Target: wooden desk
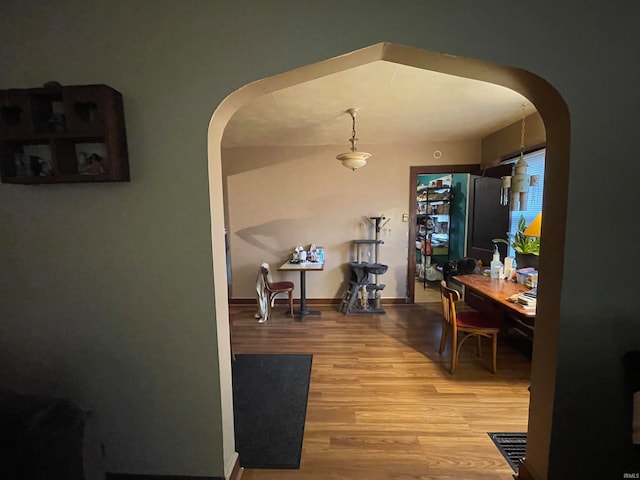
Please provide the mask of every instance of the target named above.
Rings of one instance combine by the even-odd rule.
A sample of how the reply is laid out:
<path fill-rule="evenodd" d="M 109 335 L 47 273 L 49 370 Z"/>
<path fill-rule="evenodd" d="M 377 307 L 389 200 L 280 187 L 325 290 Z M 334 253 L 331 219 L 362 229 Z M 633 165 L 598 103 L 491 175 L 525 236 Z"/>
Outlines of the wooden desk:
<path fill-rule="evenodd" d="M 480 311 L 508 325 L 516 328 L 528 336 L 532 338 L 536 311 L 530 311 L 515 303 L 506 300 L 509 296 L 529 290 L 526 286 L 500 279 L 493 279 L 486 276 L 474 274 L 453 276 L 452 280 L 466 287 L 465 298 L 466 303 Z"/>
<path fill-rule="evenodd" d="M 324 263 L 314 262 L 303 262 L 295 264 L 286 261 L 277 271 L 300 271 L 300 310 L 293 313 L 298 315 L 302 321 L 306 315 L 313 315 L 320 316 L 320 311 L 311 311 L 307 310 L 306 301 L 306 271 L 324 271 Z"/>

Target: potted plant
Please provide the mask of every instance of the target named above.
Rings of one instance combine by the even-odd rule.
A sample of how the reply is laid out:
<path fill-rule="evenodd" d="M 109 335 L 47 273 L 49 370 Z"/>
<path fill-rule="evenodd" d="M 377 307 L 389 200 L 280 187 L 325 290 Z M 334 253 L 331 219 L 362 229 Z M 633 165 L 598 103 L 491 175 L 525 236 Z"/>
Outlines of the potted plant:
<path fill-rule="evenodd" d="M 514 234 L 507 233 L 508 239 L 493 239 L 493 243 L 503 243 L 512 247 L 516 254 L 516 263 L 518 268 L 531 267 L 538 268 L 538 258 L 540 250 L 540 241 L 539 237 L 527 236 L 523 234 L 527 227 L 524 216 L 521 216 L 518 225 L 517 232 Z"/>

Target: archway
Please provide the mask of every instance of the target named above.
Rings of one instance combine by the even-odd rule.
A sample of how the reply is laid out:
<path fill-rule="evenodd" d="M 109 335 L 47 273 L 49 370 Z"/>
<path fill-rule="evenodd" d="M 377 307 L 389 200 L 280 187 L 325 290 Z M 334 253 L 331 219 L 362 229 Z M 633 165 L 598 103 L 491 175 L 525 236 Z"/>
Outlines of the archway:
<path fill-rule="evenodd" d="M 231 392 L 229 335 L 224 226 L 224 208 L 221 144 L 224 129 L 233 114 L 243 105 L 256 97 L 307 81 L 376 61 L 383 60 L 500 85 L 520 93 L 531 101 L 539 111 L 547 130 L 547 177 L 554 180 L 545 183 L 544 225 L 543 230 L 544 246 L 540 260 L 541 281 L 539 287 L 538 316 L 545 321 L 537 322 L 531 373 L 532 390 L 530 403 L 527 460 L 521 469 L 521 475 L 526 475 L 526 471 L 547 472 L 555 381 L 556 347 L 562 277 L 562 261 L 564 248 L 569 156 L 569 115 L 564 101 L 548 82 L 527 71 L 386 43 L 381 43 L 342 56 L 307 66 L 252 83 L 233 93 L 222 102 L 213 114 L 208 130 L 208 156 L 215 301 L 218 339 L 226 339 L 218 342 L 220 369 L 225 463 L 233 457 L 233 422 Z"/>

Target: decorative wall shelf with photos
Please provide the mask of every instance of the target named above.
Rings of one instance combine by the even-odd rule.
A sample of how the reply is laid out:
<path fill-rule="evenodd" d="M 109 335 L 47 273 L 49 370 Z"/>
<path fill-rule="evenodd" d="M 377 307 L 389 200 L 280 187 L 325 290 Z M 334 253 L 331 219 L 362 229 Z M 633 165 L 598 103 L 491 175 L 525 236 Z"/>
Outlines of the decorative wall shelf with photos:
<path fill-rule="evenodd" d="M 55 85 L 38 88 L 0 90 L 0 169 L 1 179 L 3 183 L 26 184 L 130 181 L 128 155 L 122 95 L 107 85 L 59 86 Z"/>

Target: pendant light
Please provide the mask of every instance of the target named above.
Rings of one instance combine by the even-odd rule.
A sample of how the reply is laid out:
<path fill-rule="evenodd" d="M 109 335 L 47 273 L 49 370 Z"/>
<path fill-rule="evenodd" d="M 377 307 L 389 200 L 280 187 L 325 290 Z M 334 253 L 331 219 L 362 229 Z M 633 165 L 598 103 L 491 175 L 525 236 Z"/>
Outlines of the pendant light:
<path fill-rule="evenodd" d="M 353 171 L 367 164 L 366 163 L 367 159 L 371 157 L 371 154 L 364 152 L 357 151 L 356 144 L 358 140 L 356 137 L 356 115 L 359 109 L 351 108 L 346 111 L 352 118 L 352 136 L 349 140 L 351 143 L 351 151 L 337 155 L 336 159 L 342 162 L 342 165 L 353 170 Z"/>
<path fill-rule="evenodd" d="M 528 164 L 524 157 L 524 153 L 525 145 L 524 141 L 525 137 L 525 104 L 522 104 L 521 133 L 520 153 L 518 161 L 514 164 L 514 176 L 502 176 L 501 201 L 501 205 L 507 205 L 509 196 L 511 201 L 511 211 L 518 210 L 523 211 L 527 209 L 529 187 L 531 179 L 527 172 Z"/>

